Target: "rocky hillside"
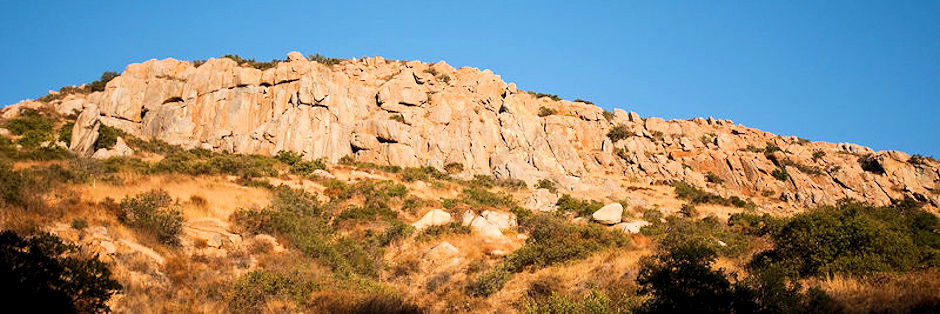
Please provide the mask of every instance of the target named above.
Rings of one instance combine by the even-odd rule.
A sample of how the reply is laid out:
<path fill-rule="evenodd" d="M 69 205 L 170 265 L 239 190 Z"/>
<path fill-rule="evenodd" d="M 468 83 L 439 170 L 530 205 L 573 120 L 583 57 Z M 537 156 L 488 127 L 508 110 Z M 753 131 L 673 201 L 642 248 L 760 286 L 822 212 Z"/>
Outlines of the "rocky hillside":
<path fill-rule="evenodd" d="M 4 116 L 15 116 L 17 109 L 51 105 L 63 114 L 79 112 L 68 148 L 77 153 L 102 157 L 130 153 L 127 149 L 95 152 L 93 145 L 100 125 L 109 126 L 141 138 L 154 138 L 185 147 L 240 153 L 272 155 L 280 151 L 300 152 L 306 160 L 323 159 L 333 164 L 348 155 L 361 162 L 408 167 L 430 166 L 442 170 L 455 168 L 464 179 L 483 173 L 501 179 L 521 179 L 531 184 L 548 177 L 570 192 L 599 191 L 615 200 L 624 190 L 609 178 L 624 177 L 647 183 L 685 181 L 725 196 L 754 199 L 762 209 L 784 211 L 851 198 L 882 204 L 908 196 L 936 207 L 940 201 L 940 164 L 936 160 L 895 151 L 876 152 L 855 144 L 812 142 L 800 138 L 779 136 L 716 118 L 666 121 L 656 117 L 644 118 L 618 109 L 611 113 L 584 101 L 573 102 L 517 89 L 492 72 L 468 67 L 456 69 L 443 62 L 430 64 L 389 60 L 378 57 L 332 62 L 312 61 L 293 51 L 285 61 L 256 66 L 224 57 L 196 63 L 169 59 L 132 64 L 101 91 L 89 93 L 53 94 L 45 102 L 29 100 L 6 108 Z"/>

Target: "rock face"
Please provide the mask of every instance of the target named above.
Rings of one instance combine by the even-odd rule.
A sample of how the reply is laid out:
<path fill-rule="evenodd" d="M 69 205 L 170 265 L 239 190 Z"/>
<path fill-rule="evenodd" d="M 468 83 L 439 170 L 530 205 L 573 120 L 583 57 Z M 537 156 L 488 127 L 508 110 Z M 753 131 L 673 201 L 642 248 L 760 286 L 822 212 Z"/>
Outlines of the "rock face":
<path fill-rule="evenodd" d="M 624 209 L 622 205 L 618 203 L 612 203 L 604 206 L 592 214 L 592 219 L 600 223 L 605 224 L 611 225 L 616 224 L 621 222 L 622 217 Z"/>
<path fill-rule="evenodd" d="M 792 137 L 783 137 L 716 119 L 667 120 L 639 116 L 619 109 L 610 114 L 593 105 L 534 96 L 506 83 L 490 71 L 466 67 L 457 70 L 443 62 L 433 64 L 388 60 L 378 57 L 347 60 L 331 67 L 309 60 L 292 51 L 286 60 L 265 71 L 240 65 L 228 58 L 211 59 L 197 67 L 190 62 L 167 59 L 131 64 L 101 92 L 69 96 L 46 104 L 61 112 L 80 111 L 69 149 L 90 157 L 99 122 L 142 138 L 154 138 L 191 148 L 198 147 L 219 151 L 269 155 L 285 149 L 301 153 L 307 159 L 323 158 L 332 163 L 347 155 L 360 161 L 409 167 L 428 166 L 440 169 L 451 163 L 463 165 L 462 176 L 491 175 L 505 179 L 522 179 L 531 185 L 544 177 L 560 183 L 567 193 L 598 189 L 615 191 L 621 187 L 604 183 L 602 177 L 614 175 L 652 182 L 685 181 L 725 196 L 754 197 L 762 195 L 781 195 L 785 206 L 806 206 L 830 203 L 848 197 L 889 205 L 891 198 L 913 197 L 936 206 L 940 201 L 940 165 L 936 162 L 912 163 L 909 156 L 896 152 L 875 152 L 859 145 L 810 142 Z M 869 155 L 886 170 L 883 174 L 864 171 L 858 159 Z M 606 135 L 618 124 L 631 135 L 613 140 Z M 25 101 L 4 111 L 3 117 L 21 107 L 38 105 L 36 101 Z M 778 167 L 790 173 L 784 181 L 771 175 Z M 542 107 L 554 109 L 557 114 L 541 117 L 537 114 Z M 721 180 L 722 184 L 707 184 L 708 172 Z"/>

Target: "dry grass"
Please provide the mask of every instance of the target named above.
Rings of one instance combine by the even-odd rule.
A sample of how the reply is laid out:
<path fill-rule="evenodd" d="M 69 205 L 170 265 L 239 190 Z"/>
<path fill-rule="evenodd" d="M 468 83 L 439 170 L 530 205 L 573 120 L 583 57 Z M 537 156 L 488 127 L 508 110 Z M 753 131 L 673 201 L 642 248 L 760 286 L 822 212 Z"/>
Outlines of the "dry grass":
<path fill-rule="evenodd" d="M 839 303 L 845 306 L 848 312 L 857 313 L 873 312 L 878 313 L 907 313 L 916 310 L 940 310 L 940 270 L 932 269 L 908 273 L 875 275 L 861 279 L 841 276 L 823 280 L 810 280 L 808 284 L 818 284 Z"/>

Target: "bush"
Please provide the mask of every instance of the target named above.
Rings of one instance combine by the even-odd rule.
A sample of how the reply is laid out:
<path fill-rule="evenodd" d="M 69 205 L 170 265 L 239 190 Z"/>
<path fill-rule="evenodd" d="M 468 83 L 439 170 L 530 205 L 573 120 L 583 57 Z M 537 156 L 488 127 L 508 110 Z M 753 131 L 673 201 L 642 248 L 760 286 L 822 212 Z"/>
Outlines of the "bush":
<path fill-rule="evenodd" d="M 614 119 L 615 115 L 614 113 L 606 110 L 605 109 L 602 113 L 602 114 L 605 119 L 609 121 Z"/>
<path fill-rule="evenodd" d="M 193 175 L 226 174 L 244 177 L 253 177 L 274 176 L 279 173 L 273 166 L 278 162 L 273 158 L 266 156 L 223 153 L 219 154 L 203 149 L 192 149 L 173 153 L 154 165 L 152 170 L 156 172 L 173 172 Z"/>
<path fill-rule="evenodd" d="M 318 53 L 315 54 L 309 55 L 308 55 L 307 59 L 329 66 L 336 65 L 340 63 L 345 59 L 328 57 L 322 55 Z"/>
<path fill-rule="evenodd" d="M 318 201 L 316 195 L 284 187 L 275 188 L 275 197 L 270 206 L 262 209 L 240 209 L 233 214 L 231 221 L 243 231 L 251 233 L 270 233 L 286 239 L 301 252 L 342 275 L 358 274 L 372 277 L 377 276 L 378 268 L 381 264 L 381 255 L 379 251 L 367 247 L 369 241 L 357 241 L 336 233 L 331 223 L 332 217 L 326 210 L 326 206 Z"/>
<path fill-rule="evenodd" d="M 37 149 L 45 142 L 54 140 L 54 118 L 48 114 L 40 111 L 29 109 L 23 109 L 17 118 L 6 121 L 2 126 L 9 130 L 11 134 L 20 136 L 16 143 L 28 149 Z"/>
<path fill-rule="evenodd" d="M 546 189 L 553 193 L 557 193 L 558 190 L 555 182 L 551 180 L 547 179 L 542 179 L 537 182 L 536 188 L 539 189 Z"/>
<path fill-rule="evenodd" d="M 310 298 L 310 294 L 318 289 L 317 283 L 306 280 L 298 271 L 282 273 L 272 272 L 264 270 L 257 270 L 246 274 L 236 281 L 229 293 L 228 310 L 234 313 L 260 313 L 265 311 L 267 302 L 271 299 L 275 298 L 291 300 L 298 305 L 304 305 Z"/>
<path fill-rule="evenodd" d="M 419 180 L 426 181 L 430 179 L 436 179 L 441 180 L 445 179 L 449 176 L 430 166 L 428 166 L 415 168 L 411 167 L 401 169 L 401 179 L 406 182 L 413 182 Z"/>
<path fill-rule="evenodd" d="M 304 161 L 301 154 L 291 151 L 279 151 L 274 158 L 283 163 L 289 166 L 290 173 L 304 176 L 308 176 L 312 175 L 314 171 L 326 169 L 326 165 L 320 158 L 312 161 Z"/>
<path fill-rule="evenodd" d="M 811 288 L 803 293 L 799 282 L 787 282 L 785 277 L 775 271 L 755 272 L 742 281 L 732 282 L 723 270 L 713 270 L 713 264 L 717 256 L 716 252 L 708 247 L 692 241 L 659 253 L 654 258 L 644 262 L 637 277 L 637 281 L 641 286 L 640 292 L 650 297 L 637 312 L 642 313 L 838 313 L 842 311 L 820 288 Z"/>
<path fill-rule="evenodd" d="M 940 266 L 940 220 L 934 215 L 921 209 L 915 201 L 908 199 L 889 206 L 876 207 L 863 203 L 845 200 L 834 206 L 823 206 L 813 210 L 795 215 L 770 235 L 775 248 L 762 253 L 752 261 L 752 266 L 761 269 L 778 267 L 796 276 L 808 276 L 842 274 L 865 274 L 890 271 L 905 271 L 924 266 Z"/>
<path fill-rule="evenodd" d="M 72 129 L 73 131 L 74 126 L 74 122 L 68 122 L 62 126 L 59 131 L 58 136 L 58 140 L 63 142 L 67 145 L 69 145 L 71 141 Z"/>
<path fill-rule="evenodd" d="M 107 303 L 111 296 L 122 289 L 121 285 L 111 277 L 111 273 L 106 264 L 94 257 L 89 257 L 77 246 L 65 243 L 55 235 L 45 234 L 24 238 L 11 231 L 2 231 L 0 235 L 0 286 L 6 287 L 4 293 L 5 307 L 12 312 L 68 313 L 77 312 L 108 312 Z"/>
<path fill-rule="evenodd" d="M 464 167 L 463 164 L 455 162 L 451 162 L 453 163 L 449 163 L 444 166 L 444 170 L 449 174 L 454 174 L 459 173 L 464 171 Z"/>
<path fill-rule="evenodd" d="M 935 158 L 928 156 L 921 155 L 917 154 L 915 154 L 911 156 L 911 158 L 907 162 L 913 165 L 928 165 L 930 161 L 935 163 L 938 162 Z"/>
<path fill-rule="evenodd" d="M 578 216 L 589 217 L 595 212 L 604 206 L 604 204 L 595 200 L 579 200 L 567 194 L 563 194 L 557 201 L 556 204 L 559 210 L 563 212 L 572 212 L 577 214 Z"/>
<path fill-rule="evenodd" d="M 728 206 L 732 206 L 744 208 L 752 208 L 757 206 L 749 201 L 745 201 L 735 196 L 732 196 L 727 198 L 711 193 L 705 191 L 683 181 L 677 181 L 673 183 L 675 192 L 678 198 L 688 200 L 693 204 L 698 204 L 707 203 Z"/>
<path fill-rule="evenodd" d="M 555 101 L 559 101 L 562 100 L 558 95 L 552 94 L 540 93 L 532 91 L 528 91 L 527 93 L 534 96 L 536 98 L 548 97 L 549 98 Z"/>
<path fill-rule="evenodd" d="M 491 270 L 483 274 L 471 287 L 471 294 L 487 296 L 501 289 L 513 274 L 526 270 L 534 270 L 586 257 L 592 253 L 608 247 L 623 247 L 628 245 L 630 241 L 623 232 L 609 231 L 597 225 L 573 225 L 562 218 L 547 214 L 530 214 L 528 215 L 519 215 L 520 227 L 529 232 L 529 237 L 521 248 L 513 252 Z"/>
<path fill-rule="evenodd" d="M 593 105 L 594 103 L 590 101 L 578 98 L 573 101 L 575 102 L 579 102 L 587 104 Z"/>
<path fill-rule="evenodd" d="M 538 114 L 539 117 L 544 117 L 552 115 L 555 115 L 557 112 L 557 110 L 550 108 L 544 107 L 540 107 Z"/>
<path fill-rule="evenodd" d="M 777 168 L 772 171 L 771 176 L 780 181 L 785 181 L 789 179 L 789 175 L 785 168 Z"/>
<path fill-rule="evenodd" d="M 812 154 L 812 160 L 815 162 L 822 158 L 826 155 L 826 152 L 821 150 L 814 150 Z"/>
<path fill-rule="evenodd" d="M 874 155 L 870 154 L 860 157 L 859 157 L 858 161 L 862 169 L 869 172 L 880 175 L 885 175 L 885 170 L 883 166 Z"/>
<path fill-rule="evenodd" d="M 713 183 L 720 184 L 724 182 L 717 174 L 711 172 L 707 172 L 709 173 L 706 173 L 706 180 L 711 183 Z"/>
<path fill-rule="evenodd" d="M 515 206 L 515 202 L 510 194 L 502 193 L 497 193 L 491 192 L 483 188 L 474 187 L 463 190 L 459 200 L 462 202 L 472 206 L 488 206 L 496 208 L 502 208 Z"/>
<path fill-rule="evenodd" d="M 627 126 L 622 124 L 618 124 L 610 129 L 607 135 L 609 139 L 613 142 L 617 142 L 617 141 L 631 137 L 635 135 L 632 131 L 629 130 Z"/>
<path fill-rule="evenodd" d="M 697 243 L 719 253 L 723 256 L 736 257 L 744 253 L 748 246 L 748 237 L 723 224 L 715 217 L 711 216 L 700 219 L 685 217 L 669 216 L 663 221 L 659 219 L 652 219 L 650 225 L 641 229 L 641 233 L 648 236 L 665 248 L 671 248 L 681 246 L 689 242 Z"/>
<path fill-rule="evenodd" d="M 402 114 L 393 114 L 388 118 L 390 119 L 398 122 L 404 124 L 406 123 L 404 118 Z"/>
<path fill-rule="evenodd" d="M 425 241 L 438 238 L 444 235 L 455 234 L 470 234 L 471 230 L 470 226 L 465 226 L 458 222 L 452 222 L 445 225 L 438 225 L 430 226 L 426 228 L 418 235 L 417 239 L 421 241 Z"/>
<path fill-rule="evenodd" d="M 101 124 L 98 131 L 98 137 L 94 145 L 94 150 L 105 149 L 109 149 L 113 147 L 116 143 L 119 136 L 125 136 L 126 134 L 122 131 L 118 129 L 102 124 Z"/>
<path fill-rule="evenodd" d="M 38 100 L 44 102 L 49 102 L 63 98 L 68 95 L 73 94 L 88 94 L 94 92 L 99 92 L 104 91 L 107 83 L 120 75 L 115 72 L 104 72 L 101 76 L 99 80 L 86 84 L 82 87 L 70 86 L 65 86 L 59 89 L 59 91 L 55 93 L 51 93 L 39 98 Z"/>
<path fill-rule="evenodd" d="M 119 220 L 129 226 L 153 235 L 162 243 L 171 245 L 175 245 L 179 243 L 178 235 L 182 233 L 182 223 L 183 219 L 182 215 L 167 192 L 163 190 L 152 190 L 137 195 L 133 197 L 125 197 L 121 202 L 119 206 Z"/>
<path fill-rule="evenodd" d="M 250 66 L 260 70 L 264 70 L 275 67 L 279 63 L 283 61 L 278 59 L 273 59 L 269 62 L 265 62 L 255 61 L 255 59 L 245 59 L 236 54 L 226 54 L 221 58 L 228 58 L 234 60 L 239 65 L 247 64 Z"/>

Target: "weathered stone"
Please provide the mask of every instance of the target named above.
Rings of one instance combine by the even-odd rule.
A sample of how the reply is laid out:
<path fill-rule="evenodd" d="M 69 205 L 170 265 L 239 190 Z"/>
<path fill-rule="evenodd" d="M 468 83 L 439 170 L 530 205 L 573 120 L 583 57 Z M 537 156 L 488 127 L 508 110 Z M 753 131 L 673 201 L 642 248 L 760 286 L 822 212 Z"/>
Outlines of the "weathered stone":
<path fill-rule="evenodd" d="M 600 209 L 594 212 L 592 215 L 593 220 L 598 222 L 604 224 L 612 225 L 620 222 L 622 218 L 623 212 L 623 206 L 619 203 L 612 203 L 604 206 Z"/>
<path fill-rule="evenodd" d="M 98 130 L 100 126 L 99 121 L 99 113 L 95 104 L 89 104 L 85 109 L 77 118 L 72 130 L 69 148 L 71 151 L 84 156 L 91 156 L 94 151 L 94 145 L 98 137 Z"/>
<path fill-rule="evenodd" d="M 452 220 L 451 214 L 441 209 L 433 209 L 424 215 L 421 219 L 416 222 L 412 224 L 416 229 L 421 230 L 426 228 L 432 226 L 444 225 L 450 223 Z"/>

